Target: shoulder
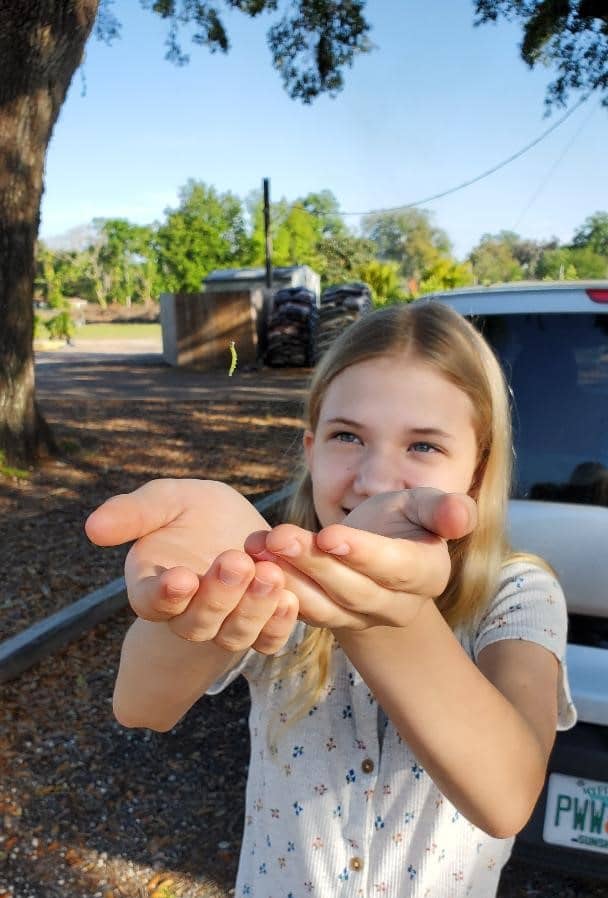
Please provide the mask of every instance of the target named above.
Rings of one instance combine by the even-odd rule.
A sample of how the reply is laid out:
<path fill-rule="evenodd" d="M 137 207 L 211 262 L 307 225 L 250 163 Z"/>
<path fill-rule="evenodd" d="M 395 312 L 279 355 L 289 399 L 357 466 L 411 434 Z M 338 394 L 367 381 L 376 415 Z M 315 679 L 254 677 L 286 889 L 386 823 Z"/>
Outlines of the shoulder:
<path fill-rule="evenodd" d="M 501 569 L 494 593 L 489 602 L 484 615 L 485 617 L 498 607 L 503 607 L 505 602 L 513 600 L 516 606 L 518 603 L 529 606 L 539 601 L 551 605 L 565 605 L 565 600 L 562 588 L 555 574 L 547 567 L 533 560 L 515 558 L 515 560 L 508 560 Z"/>
<path fill-rule="evenodd" d="M 496 590 L 479 622 L 473 631 L 474 653 L 476 657 L 487 644 L 500 639 L 523 639 L 542 644 L 561 659 L 565 655 L 568 619 L 566 602 L 563 591 L 555 575 L 543 566 L 532 561 L 518 559 L 507 563 L 503 566 Z"/>
<path fill-rule="evenodd" d="M 551 571 L 531 560 L 518 560 L 507 563 L 503 568 L 498 587 L 483 617 L 471 635 L 470 651 L 477 664 L 483 649 L 493 645 L 495 652 L 495 661 L 505 660 L 521 668 L 520 673 L 527 671 L 532 678 L 540 681 L 539 665 L 541 656 L 531 652 L 530 645 L 524 652 L 524 643 L 540 646 L 549 651 L 558 660 L 557 713 L 557 729 L 569 729 L 577 721 L 569 684 L 566 654 L 567 650 L 568 616 L 565 596 L 557 578 Z M 517 651 L 509 651 L 514 646 L 517 642 Z"/>

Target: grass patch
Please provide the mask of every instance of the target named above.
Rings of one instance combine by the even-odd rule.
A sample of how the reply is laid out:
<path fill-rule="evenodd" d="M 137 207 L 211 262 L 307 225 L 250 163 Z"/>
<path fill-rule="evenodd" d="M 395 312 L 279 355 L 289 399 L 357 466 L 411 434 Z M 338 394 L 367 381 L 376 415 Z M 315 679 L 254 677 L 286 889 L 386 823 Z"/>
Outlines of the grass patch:
<path fill-rule="evenodd" d="M 28 480 L 31 476 L 31 472 L 8 465 L 5 460 L 5 453 L 0 449 L 0 475 L 9 478 L 15 478 L 19 480 Z"/>
<path fill-rule="evenodd" d="M 161 324 L 156 322 L 148 323 L 91 323 L 77 328 L 74 336 L 77 341 L 132 340 L 161 340 Z"/>

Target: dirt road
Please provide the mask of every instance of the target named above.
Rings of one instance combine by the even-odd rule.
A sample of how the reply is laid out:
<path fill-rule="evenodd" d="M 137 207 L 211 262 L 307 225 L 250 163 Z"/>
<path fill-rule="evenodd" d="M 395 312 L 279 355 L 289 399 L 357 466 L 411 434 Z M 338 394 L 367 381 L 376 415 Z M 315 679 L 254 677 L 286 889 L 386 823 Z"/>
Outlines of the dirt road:
<path fill-rule="evenodd" d="M 122 341 L 92 345 L 80 344 L 57 351 L 36 353 L 36 388 L 39 399 L 60 396 L 64 398 L 86 398 L 138 400 L 242 400 L 263 399 L 269 401 L 282 401 L 303 399 L 310 370 L 306 369 L 283 369 L 237 370 L 232 377 L 228 377 L 228 363 L 225 371 L 207 372 L 171 367 L 164 362 L 160 349 L 156 344 L 149 345 L 141 341 Z"/>

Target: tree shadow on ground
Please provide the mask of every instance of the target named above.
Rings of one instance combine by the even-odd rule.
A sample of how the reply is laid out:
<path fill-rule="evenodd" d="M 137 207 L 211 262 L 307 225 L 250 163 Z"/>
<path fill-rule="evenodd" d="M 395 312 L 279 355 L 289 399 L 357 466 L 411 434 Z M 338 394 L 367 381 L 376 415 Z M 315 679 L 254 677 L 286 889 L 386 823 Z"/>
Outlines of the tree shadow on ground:
<path fill-rule="evenodd" d="M 122 635 L 131 618 L 127 612 L 83 637 L 68 650 L 43 662 L 34 672 L 6 686 L 2 710 L 4 760 L 0 798 L 8 812 L 7 835 L 16 837 L 17 852 L 9 851 L 0 866 L 0 879 L 18 895 L 89 897 L 93 888 L 118 888 L 116 858 L 141 868 L 149 879 L 154 869 L 172 871 L 189 882 L 214 884 L 226 891 L 234 882 L 241 835 L 249 741 L 247 727 L 249 700 L 245 680 L 236 681 L 223 695 L 203 698 L 169 734 L 124 729 L 112 718 L 110 702 Z"/>
<path fill-rule="evenodd" d="M 4 551 L 0 570 L 3 586 L 0 638 L 5 638 L 121 575 L 126 547 L 100 550 L 87 541 L 82 527 L 88 514 L 109 496 L 134 490 L 147 481 L 160 477 L 192 477 L 224 480 L 254 501 L 279 489 L 293 474 L 301 440 L 301 423 L 299 403 L 180 403 L 107 402 L 56 400 L 45 407 L 60 444 L 67 448 L 63 461 L 50 460 L 26 481 L 0 480 L 0 536 Z"/>

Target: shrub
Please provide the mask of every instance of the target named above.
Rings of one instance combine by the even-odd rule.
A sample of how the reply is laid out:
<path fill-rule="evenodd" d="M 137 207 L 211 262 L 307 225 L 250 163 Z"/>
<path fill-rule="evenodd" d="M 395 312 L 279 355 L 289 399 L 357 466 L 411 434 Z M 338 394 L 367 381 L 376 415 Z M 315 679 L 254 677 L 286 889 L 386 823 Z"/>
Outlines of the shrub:
<path fill-rule="evenodd" d="M 63 310 L 46 322 L 46 327 L 49 334 L 52 339 L 65 339 L 69 341 L 73 335 L 75 330 L 75 326 L 68 311 Z"/>

